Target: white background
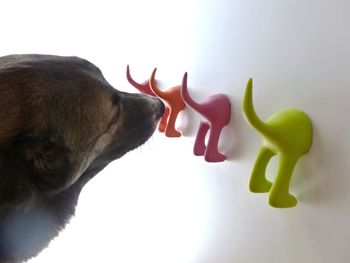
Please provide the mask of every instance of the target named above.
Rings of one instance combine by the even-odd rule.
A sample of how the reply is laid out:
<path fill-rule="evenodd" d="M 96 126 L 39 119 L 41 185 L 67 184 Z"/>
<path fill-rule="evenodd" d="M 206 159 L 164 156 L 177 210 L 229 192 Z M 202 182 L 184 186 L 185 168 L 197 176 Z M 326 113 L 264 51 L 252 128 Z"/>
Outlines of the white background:
<path fill-rule="evenodd" d="M 268 1 L 239 0 L 115 1 L 32 1 L 4 1 L 0 3 L 0 55 L 16 53 L 43 53 L 84 57 L 99 66 L 110 83 L 119 90 L 134 92 L 125 80 L 125 66 L 130 63 L 132 73 L 137 80 L 143 81 L 149 77 L 153 67 L 158 66 L 157 76 L 163 89 L 180 83 L 184 72 L 189 72 L 189 89 L 194 98 L 201 100 L 214 93 L 226 93 L 232 102 L 232 118 L 220 141 L 220 148 L 230 159 L 223 163 L 209 164 L 191 154 L 199 117 L 189 109 L 183 113 L 178 124 L 186 136 L 171 140 L 158 133 L 145 145 L 110 165 L 87 185 L 81 196 L 76 216 L 68 227 L 31 263 L 50 262 L 192 263 L 289 263 L 350 262 L 350 189 L 349 163 L 350 149 L 349 99 L 350 77 L 350 2 L 346 0 Z M 314 141 L 310 153 L 299 161 L 293 176 L 291 190 L 300 200 L 296 208 L 280 210 L 269 207 L 266 202 L 267 194 L 251 194 L 247 187 L 250 171 L 260 145 L 260 137 L 243 120 L 240 109 L 243 90 L 249 77 L 254 78 L 254 98 L 257 112 L 264 118 L 285 107 L 297 107 L 308 113 L 314 124 Z M 268 167 L 269 177 L 273 180 L 277 159 Z"/>

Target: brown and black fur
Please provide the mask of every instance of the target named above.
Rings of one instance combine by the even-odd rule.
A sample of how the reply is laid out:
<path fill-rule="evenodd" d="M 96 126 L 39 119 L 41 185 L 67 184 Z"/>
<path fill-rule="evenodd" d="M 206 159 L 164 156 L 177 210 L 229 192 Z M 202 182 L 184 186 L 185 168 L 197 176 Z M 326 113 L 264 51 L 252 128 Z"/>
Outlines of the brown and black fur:
<path fill-rule="evenodd" d="M 159 100 L 145 95 L 124 93 L 113 88 L 104 78 L 100 70 L 90 62 L 76 57 L 65 57 L 42 55 L 13 55 L 0 58 L 0 262 L 20 262 L 36 255 L 56 236 L 74 214 L 80 191 L 88 181 L 112 161 L 142 144 L 152 135 L 159 119 L 164 111 L 164 106 Z"/>

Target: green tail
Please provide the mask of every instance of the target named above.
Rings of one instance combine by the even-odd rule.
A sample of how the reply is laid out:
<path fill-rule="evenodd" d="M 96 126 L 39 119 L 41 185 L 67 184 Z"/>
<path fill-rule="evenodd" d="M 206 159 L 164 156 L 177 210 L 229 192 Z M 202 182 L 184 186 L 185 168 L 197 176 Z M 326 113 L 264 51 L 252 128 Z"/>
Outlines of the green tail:
<path fill-rule="evenodd" d="M 259 118 L 254 109 L 252 96 L 253 82 L 251 78 L 250 78 L 246 86 L 246 87 L 243 99 L 242 109 L 244 117 L 245 117 L 249 124 L 264 136 L 268 138 L 269 138 L 273 135 L 271 130 L 268 125 Z"/>

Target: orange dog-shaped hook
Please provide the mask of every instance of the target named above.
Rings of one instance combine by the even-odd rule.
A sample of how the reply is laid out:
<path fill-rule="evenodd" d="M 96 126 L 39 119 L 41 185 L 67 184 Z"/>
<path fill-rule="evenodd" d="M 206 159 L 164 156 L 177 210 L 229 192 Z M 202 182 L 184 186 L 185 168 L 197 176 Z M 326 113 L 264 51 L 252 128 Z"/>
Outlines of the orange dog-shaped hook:
<path fill-rule="evenodd" d="M 168 137 L 180 137 L 181 133 L 175 129 L 175 125 L 176 119 L 180 111 L 181 111 L 185 108 L 185 104 L 182 99 L 180 90 L 181 86 L 179 85 L 171 88 L 165 91 L 161 91 L 158 86 L 155 80 L 156 68 L 155 68 L 152 73 L 151 77 L 149 81 L 149 85 L 153 92 L 166 103 L 169 110 L 169 118 L 164 118 L 164 123 L 166 127 L 165 130 L 165 135 Z"/>
<path fill-rule="evenodd" d="M 129 83 L 142 93 L 145 94 L 156 97 L 156 95 L 152 90 L 150 87 L 149 80 L 144 81 L 142 84 L 141 84 L 137 82 L 132 78 L 130 72 L 130 68 L 128 64 L 127 67 L 126 76 Z M 164 114 L 161 119 L 159 123 L 158 129 L 160 132 L 164 132 L 166 128 L 166 125 L 170 110 L 168 106 L 166 106 Z"/>

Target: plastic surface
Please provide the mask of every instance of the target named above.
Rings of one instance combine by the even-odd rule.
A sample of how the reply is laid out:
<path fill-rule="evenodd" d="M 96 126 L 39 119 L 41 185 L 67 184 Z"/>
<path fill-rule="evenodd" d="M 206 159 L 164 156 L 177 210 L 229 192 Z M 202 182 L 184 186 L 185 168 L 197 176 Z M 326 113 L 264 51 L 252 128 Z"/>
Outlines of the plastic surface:
<path fill-rule="evenodd" d="M 309 151 L 312 143 L 312 126 L 311 121 L 305 113 L 296 109 L 288 109 L 277 113 L 273 115 L 265 122 L 258 117 L 254 109 L 252 95 L 252 79 L 250 79 L 247 84 L 243 100 L 242 109 L 245 117 L 249 124 L 259 132 L 263 136 L 263 141 L 251 174 L 250 182 L 249 186 L 251 191 L 258 193 L 270 192 L 269 197 L 269 204 L 274 207 L 281 208 L 294 207 L 297 203 L 297 199 L 289 193 L 289 187 L 292 173 L 298 159 Z M 265 174 L 267 165 L 272 156 L 279 155 L 279 165 L 276 178 L 273 184 L 267 180 Z"/>
<path fill-rule="evenodd" d="M 156 96 L 156 95 L 151 89 L 149 85 L 149 80 L 144 81 L 142 84 L 141 84 L 137 82 L 132 78 L 130 72 L 130 68 L 128 64 L 127 67 L 126 76 L 129 83 L 142 93 L 147 94 L 151 96 Z"/>
<path fill-rule="evenodd" d="M 231 105 L 229 100 L 226 95 L 220 94 L 212 95 L 205 101 L 201 103 L 195 102 L 190 96 L 188 90 L 187 81 L 188 75 L 185 73 L 182 84 L 181 93 L 183 99 L 186 104 L 197 112 L 203 117 L 200 123 L 195 142 L 194 149 L 194 154 L 197 156 L 204 156 L 204 159 L 208 162 L 221 162 L 226 160 L 226 156 L 222 154 L 218 151 L 218 144 L 220 135 L 223 128 L 225 126 L 230 122 L 231 114 Z M 210 130 L 207 147 L 205 144 L 206 133 Z"/>
<path fill-rule="evenodd" d="M 127 67 L 126 76 L 129 83 L 142 93 L 152 96 L 156 97 L 156 95 L 152 90 L 149 83 L 149 79 L 145 81 L 141 84 L 137 82 L 131 77 L 129 65 L 127 65 Z M 164 132 L 166 128 L 166 123 L 169 116 L 170 110 L 168 106 L 166 106 L 165 109 L 164 113 L 161 119 L 160 120 L 158 127 L 158 129 L 160 132 Z"/>
<path fill-rule="evenodd" d="M 165 91 L 161 91 L 158 86 L 155 80 L 156 68 L 155 68 L 152 73 L 151 77 L 149 81 L 149 85 L 154 93 L 161 99 L 165 102 L 169 111 L 168 116 L 163 116 L 160 123 L 165 130 L 165 135 L 168 137 L 179 137 L 183 134 L 175 129 L 175 125 L 177 117 L 180 111 L 181 111 L 185 108 L 185 104 L 182 99 L 180 92 L 180 86 L 176 86 L 169 89 Z"/>

